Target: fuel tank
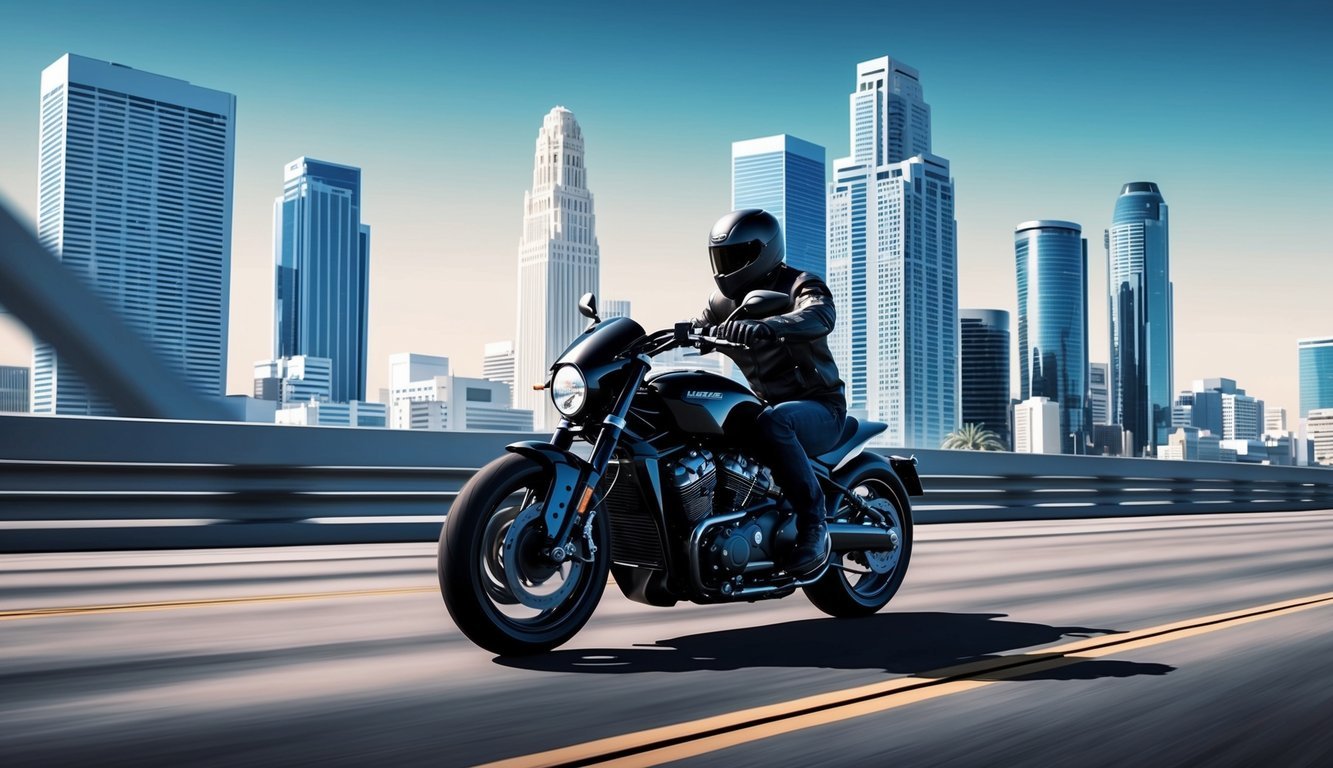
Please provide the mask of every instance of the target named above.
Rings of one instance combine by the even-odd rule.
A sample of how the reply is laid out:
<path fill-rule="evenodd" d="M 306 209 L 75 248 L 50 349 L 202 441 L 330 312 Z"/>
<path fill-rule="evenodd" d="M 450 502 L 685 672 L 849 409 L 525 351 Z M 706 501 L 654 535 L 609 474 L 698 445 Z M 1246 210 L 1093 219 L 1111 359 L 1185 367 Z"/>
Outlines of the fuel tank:
<path fill-rule="evenodd" d="M 745 386 L 729 378 L 703 371 L 670 371 L 649 376 L 646 386 L 657 394 L 666 410 L 681 430 L 694 434 L 721 436 L 749 426 L 764 406 L 757 396 Z"/>

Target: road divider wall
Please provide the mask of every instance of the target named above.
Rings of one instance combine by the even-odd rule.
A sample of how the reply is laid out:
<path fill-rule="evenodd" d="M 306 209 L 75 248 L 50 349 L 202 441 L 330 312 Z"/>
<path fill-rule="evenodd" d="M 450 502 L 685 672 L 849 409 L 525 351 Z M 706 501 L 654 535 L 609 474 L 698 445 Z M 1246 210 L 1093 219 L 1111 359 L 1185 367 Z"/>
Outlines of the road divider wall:
<path fill-rule="evenodd" d="M 458 433 L 212 422 L 0 415 L 0 552 L 146 549 L 433 541 L 456 494 L 479 467 L 502 454 L 505 445 L 535 436 L 515 433 Z M 882 449 L 884 454 L 916 455 L 926 494 L 912 500 L 916 522 L 923 523 L 1333 509 L 1333 469 L 1229 463 L 956 451 Z"/>

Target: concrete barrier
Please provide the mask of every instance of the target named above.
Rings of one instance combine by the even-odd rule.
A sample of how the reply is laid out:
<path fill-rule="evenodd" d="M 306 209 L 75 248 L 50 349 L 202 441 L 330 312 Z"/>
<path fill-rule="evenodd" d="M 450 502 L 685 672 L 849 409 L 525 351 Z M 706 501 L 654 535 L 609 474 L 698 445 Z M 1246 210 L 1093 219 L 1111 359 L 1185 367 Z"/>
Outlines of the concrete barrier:
<path fill-rule="evenodd" d="M 534 435 L 509 433 L 454 433 L 211 422 L 0 415 L 0 552 L 259 546 L 434 540 L 453 498 L 476 469 L 501 454 L 505 445 Z M 927 495 L 913 500 L 918 523 L 1260 511 L 1333 509 L 1333 472 L 1327 469 L 1139 459 L 915 450 Z"/>

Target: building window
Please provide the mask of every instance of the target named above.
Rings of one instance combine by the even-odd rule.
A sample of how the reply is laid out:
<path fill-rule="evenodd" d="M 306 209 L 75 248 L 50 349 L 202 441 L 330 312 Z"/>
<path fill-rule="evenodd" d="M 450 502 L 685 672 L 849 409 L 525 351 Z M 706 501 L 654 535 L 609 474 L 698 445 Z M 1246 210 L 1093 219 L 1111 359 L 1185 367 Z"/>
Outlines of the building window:
<path fill-rule="evenodd" d="M 468 387 L 466 390 L 466 400 L 472 402 L 491 402 L 493 395 L 492 390 L 485 388 L 480 388 Z"/>

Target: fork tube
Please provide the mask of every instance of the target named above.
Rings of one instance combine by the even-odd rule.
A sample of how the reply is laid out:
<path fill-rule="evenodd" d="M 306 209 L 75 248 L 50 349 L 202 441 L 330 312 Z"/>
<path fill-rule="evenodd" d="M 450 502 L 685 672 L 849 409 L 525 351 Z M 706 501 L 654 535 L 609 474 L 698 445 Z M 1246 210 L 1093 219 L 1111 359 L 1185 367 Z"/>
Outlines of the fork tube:
<path fill-rule="evenodd" d="M 651 368 L 651 361 L 645 355 L 638 355 L 630 367 L 627 383 L 610 412 L 602 422 L 602 428 L 596 441 L 590 463 L 594 477 L 590 479 L 590 485 L 599 480 L 608 465 L 626 426 L 626 417 L 645 375 Z"/>

